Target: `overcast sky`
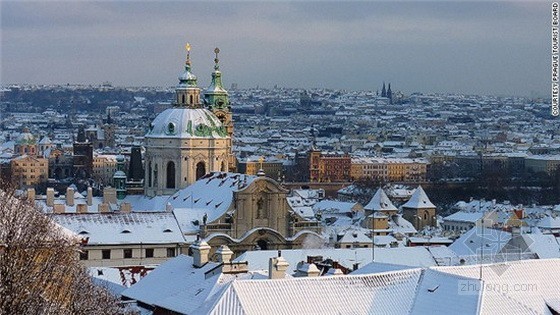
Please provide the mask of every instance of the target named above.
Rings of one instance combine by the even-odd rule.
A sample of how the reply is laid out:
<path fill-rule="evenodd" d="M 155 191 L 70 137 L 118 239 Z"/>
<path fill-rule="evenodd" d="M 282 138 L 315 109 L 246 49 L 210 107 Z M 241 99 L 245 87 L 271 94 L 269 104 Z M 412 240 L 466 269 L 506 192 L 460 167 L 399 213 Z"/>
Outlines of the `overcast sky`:
<path fill-rule="evenodd" d="M 392 83 L 393 90 L 400 90 L 408 94 L 415 92 L 441 92 L 504 95 L 550 95 L 550 2 L 318 2 L 174 2 L 170 1 L 52 2 L 31 2 L 1 1 L 1 84 L 19 83 L 56 84 L 74 83 L 97 84 L 107 81 L 120 86 L 170 86 L 176 84 L 184 63 L 184 45 L 188 40 L 192 47 L 193 70 L 202 86 L 208 85 L 213 62 L 213 49 L 217 46 L 221 49 L 220 60 L 225 84 L 237 83 L 240 87 L 271 86 L 317 88 L 323 87 L 356 90 L 379 90 L 383 81 Z"/>

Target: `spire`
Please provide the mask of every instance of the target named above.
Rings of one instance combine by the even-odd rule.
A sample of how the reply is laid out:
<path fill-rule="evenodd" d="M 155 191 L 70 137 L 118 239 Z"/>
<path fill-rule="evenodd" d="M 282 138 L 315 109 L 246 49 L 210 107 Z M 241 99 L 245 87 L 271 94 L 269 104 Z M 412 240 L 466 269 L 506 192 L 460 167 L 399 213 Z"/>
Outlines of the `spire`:
<path fill-rule="evenodd" d="M 387 93 L 387 98 L 389 98 L 391 103 L 392 103 L 392 96 L 391 85 L 389 82 Z"/>
<path fill-rule="evenodd" d="M 383 82 L 383 85 L 381 93 L 381 97 L 387 97 L 386 89 L 385 84 L 385 82 Z"/>
<path fill-rule="evenodd" d="M 192 73 L 190 54 L 191 47 L 189 43 L 188 42 L 185 46 L 186 52 L 185 71 L 179 77 L 180 85 L 193 86 L 193 87 L 197 85 L 197 80 L 196 76 Z"/>
<path fill-rule="evenodd" d="M 215 62 L 214 70 L 212 73 L 212 78 L 211 83 L 204 93 L 206 103 L 213 109 L 223 109 L 229 105 L 229 101 L 228 94 L 222 83 L 221 73 L 219 69 L 219 54 L 220 50 L 217 46 L 214 50 L 215 56 L 214 62 Z"/>

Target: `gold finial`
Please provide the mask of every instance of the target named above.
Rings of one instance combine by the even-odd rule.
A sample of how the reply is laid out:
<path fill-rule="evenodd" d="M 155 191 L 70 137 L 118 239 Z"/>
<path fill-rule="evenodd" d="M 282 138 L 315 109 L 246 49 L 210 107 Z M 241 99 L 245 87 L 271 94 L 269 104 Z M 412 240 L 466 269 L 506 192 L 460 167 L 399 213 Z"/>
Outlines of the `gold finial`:
<path fill-rule="evenodd" d="M 190 55 L 191 45 L 188 43 L 186 43 L 185 48 L 187 52 L 186 60 L 186 64 L 190 65 Z"/>
<path fill-rule="evenodd" d="M 265 159 L 264 160 L 264 156 L 261 156 L 259 157 L 260 169 L 264 168 L 263 167 L 263 163 Z"/>

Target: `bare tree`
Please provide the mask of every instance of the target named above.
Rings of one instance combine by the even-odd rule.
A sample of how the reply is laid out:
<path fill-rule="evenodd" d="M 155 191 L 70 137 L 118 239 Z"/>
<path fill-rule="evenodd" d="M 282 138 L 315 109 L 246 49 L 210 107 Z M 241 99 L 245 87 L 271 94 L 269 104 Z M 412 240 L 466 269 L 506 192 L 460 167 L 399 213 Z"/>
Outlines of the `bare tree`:
<path fill-rule="evenodd" d="M 79 241 L 70 233 L 54 223 L 30 202 L 16 198 L 13 193 L 0 189 L 0 314 L 122 314 L 126 312 L 119 306 L 118 300 L 103 288 L 94 285 L 86 270 L 79 262 Z"/>

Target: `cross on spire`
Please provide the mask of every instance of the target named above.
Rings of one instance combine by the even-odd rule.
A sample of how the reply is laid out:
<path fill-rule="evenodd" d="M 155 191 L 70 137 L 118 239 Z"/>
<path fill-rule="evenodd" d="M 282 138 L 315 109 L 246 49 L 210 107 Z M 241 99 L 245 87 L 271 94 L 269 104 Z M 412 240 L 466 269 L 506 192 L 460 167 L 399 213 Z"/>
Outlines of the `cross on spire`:
<path fill-rule="evenodd" d="M 214 68 L 216 69 L 214 70 L 219 70 L 219 66 L 218 64 L 219 62 L 218 55 L 220 51 L 221 50 L 217 47 L 214 49 L 215 55 L 216 56 L 214 60 L 215 64 Z"/>

